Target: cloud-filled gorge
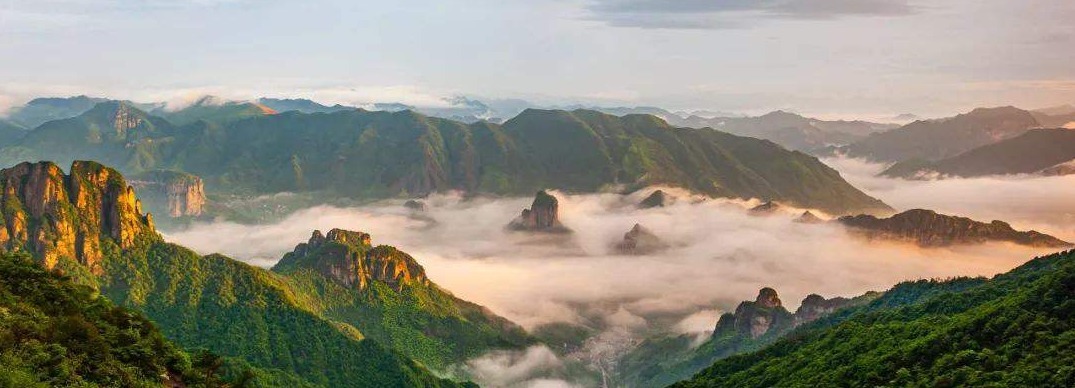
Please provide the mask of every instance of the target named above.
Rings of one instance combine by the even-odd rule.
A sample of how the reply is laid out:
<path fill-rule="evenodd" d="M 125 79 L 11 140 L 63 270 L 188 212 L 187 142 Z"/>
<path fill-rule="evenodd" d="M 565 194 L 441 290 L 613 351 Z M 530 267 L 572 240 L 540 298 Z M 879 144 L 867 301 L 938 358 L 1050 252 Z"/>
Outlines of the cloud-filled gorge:
<path fill-rule="evenodd" d="M 557 243 L 505 230 L 505 225 L 530 204 L 531 198 L 466 198 L 455 195 L 436 195 L 426 199 L 428 217 L 416 217 L 398 200 L 351 208 L 319 206 L 301 210 L 274 224 L 248 225 L 226 222 L 199 223 L 165 237 L 204 253 L 218 252 L 267 268 L 316 229 L 340 228 L 370 232 L 374 244 L 391 244 L 413 255 L 426 269 L 432 280 L 460 297 L 483 305 L 531 330 L 547 323 L 564 322 L 591 328 L 601 333 L 571 357 L 599 366 L 614 363 L 616 357 L 643 337 L 661 333 L 703 334 L 713 329 L 720 312 L 732 310 L 739 301 L 752 299 L 761 287 L 774 287 L 791 311 L 810 293 L 832 296 L 854 296 L 870 290 L 883 290 L 902 280 L 970 275 L 991 275 L 1008 270 L 1047 250 L 1003 244 L 926 249 L 906 244 L 867 241 L 851 236 L 839 225 L 796 223 L 791 210 L 770 217 L 751 215 L 746 209 L 758 202 L 705 199 L 667 188 L 678 199 L 666 208 L 640 209 L 635 206 L 651 189 L 628 196 L 613 194 L 572 195 L 559 192 L 561 220 L 575 232 L 568 243 Z M 534 380 L 520 365 L 532 364 L 544 369 L 562 367 L 546 349 L 531 349 L 520 354 L 493 354 L 468 365 L 479 380 L 498 386 L 561 386 L 567 383 L 538 373 L 543 379 Z M 641 223 L 672 247 L 646 256 L 620 256 L 612 248 L 635 223 Z"/>

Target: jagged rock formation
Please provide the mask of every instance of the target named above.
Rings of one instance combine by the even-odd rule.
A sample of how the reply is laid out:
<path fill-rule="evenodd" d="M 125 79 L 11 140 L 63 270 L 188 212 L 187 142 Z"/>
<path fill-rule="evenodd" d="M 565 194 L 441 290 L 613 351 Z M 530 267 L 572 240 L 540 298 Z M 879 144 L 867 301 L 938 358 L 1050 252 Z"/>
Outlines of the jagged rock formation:
<path fill-rule="evenodd" d="M 839 218 L 837 222 L 868 238 L 879 238 L 911 242 L 923 247 L 936 247 L 960 244 L 978 244 L 988 242 L 1007 242 L 1036 247 L 1071 247 L 1071 243 L 1034 231 L 1017 231 L 1003 221 L 995 220 L 990 223 L 979 222 L 968 218 L 939 214 L 931 210 L 913 209 L 885 218 L 879 218 L 869 215 L 847 216 Z"/>
<path fill-rule="evenodd" d="M 758 215 L 770 215 L 778 212 L 781 208 L 780 204 L 772 201 L 768 201 L 760 205 L 754 207 L 749 210 L 751 214 Z"/>
<path fill-rule="evenodd" d="M 656 190 L 644 199 L 638 204 L 638 208 L 645 209 L 659 207 L 663 207 L 670 203 L 670 197 L 662 190 Z"/>
<path fill-rule="evenodd" d="M 122 248 L 133 246 L 136 240 L 143 236 L 156 236 L 151 216 L 142 213 L 141 204 L 135 197 L 134 191 L 117 171 L 93 162 L 75 161 L 68 176 L 52 162 L 24 163 L 0 171 L 4 209 L 4 224 L 0 231 L 0 243 L 6 250 L 26 250 L 43 262 L 45 268 L 53 268 L 62 258 L 71 259 L 85 266 L 94 274 L 102 274 L 102 244 L 115 244 Z"/>
<path fill-rule="evenodd" d="M 293 251 L 285 255 L 273 269 L 275 271 L 286 271 L 304 268 L 309 268 L 330 279 L 344 286 L 365 290 L 375 281 L 382 282 L 398 292 L 410 285 L 426 285 L 430 283 L 422 267 L 409 255 L 393 247 L 384 245 L 372 247 L 370 234 L 333 228 L 325 236 L 318 230 L 314 231 L 308 242 L 298 244 Z"/>
<path fill-rule="evenodd" d="M 755 301 L 745 301 L 739 304 L 734 313 L 725 313 L 719 318 L 714 335 L 723 334 L 733 332 L 755 339 L 769 332 L 772 327 L 787 327 L 794 323 L 794 318 L 783 306 L 775 290 L 767 287 L 761 289 Z"/>
<path fill-rule="evenodd" d="M 558 200 L 553 196 L 543 190 L 537 192 L 530 208 L 524 209 L 520 215 L 508 225 L 508 230 L 550 233 L 569 233 L 572 231 L 560 223 L 558 211 Z"/>
<path fill-rule="evenodd" d="M 836 310 L 848 306 L 852 301 L 851 299 L 839 297 L 828 299 L 816 294 L 809 294 L 802 302 L 800 306 L 794 314 L 794 325 L 796 326 L 816 320 L 835 311 Z"/>
<path fill-rule="evenodd" d="M 615 250 L 621 254 L 634 255 L 644 255 L 660 251 L 668 248 L 668 244 L 663 241 L 648 229 L 636 223 L 630 231 L 626 232 L 622 240 L 615 245 Z"/>
<path fill-rule="evenodd" d="M 825 221 L 810 211 L 805 211 L 798 217 L 794 221 L 799 223 L 814 224 L 822 223 Z"/>
<path fill-rule="evenodd" d="M 755 339 L 767 334 L 774 333 L 781 334 L 799 325 L 813 321 L 834 311 L 850 305 L 854 300 L 840 297 L 826 299 L 816 294 L 812 294 L 806 297 L 794 314 L 787 311 L 783 306 L 776 291 L 768 286 L 760 290 L 758 295 L 754 301 L 745 301 L 739 304 L 734 313 L 726 313 L 721 316 L 715 329 L 714 336 L 724 335 L 732 333 Z"/>
<path fill-rule="evenodd" d="M 194 175 L 175 171 L 157 170 L 141 175 L 131 180 L 131 184 L 138 192 L 140 196 L 146 203 L 147 207 L 164 209 L 170 217 L 197 216 L 201 215 L 207 201 L 202 179 Z"/>

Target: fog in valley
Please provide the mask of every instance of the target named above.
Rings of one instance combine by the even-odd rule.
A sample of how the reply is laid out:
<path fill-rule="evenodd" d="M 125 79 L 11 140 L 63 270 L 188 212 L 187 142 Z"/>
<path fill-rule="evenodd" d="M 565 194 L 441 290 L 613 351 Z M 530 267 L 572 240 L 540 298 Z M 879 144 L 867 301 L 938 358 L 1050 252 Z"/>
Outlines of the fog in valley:
<path fill-rule="evenodd" d="M 184 230 L 167 232 L 166 238 L 205 254 L 217 252 L 267 268 L 317 229 L 343 228 L 371 233 L 374 244 L 392 244 L 415 257 L 435 283 L 464 299 L 479 303 L 531 330 L 545 324 L 561 322 L 590 328 L 601 333 L 567 357 L 603 368 L 644 337 L 663 334 L 695 334 L 701 340 L 713 329 L 720 313 L 734 309 L 740 301 L 753 299 L 761 287 L 775 287 L 787 308 L 793 311 L 807 294 L 852 297 L 871 290 L 882 291 L 903 280 L 960 276 L 987 276 L 1006 271 L 1048 250 L 1001 244 L 926 249 L 907 244 L 866 241 L 848 234 L 840 225 L 794 223 L 801 210 L 786 208 L 772 216 L 758 216 L 746 211 L 760 202 L 703 198 L 675 189 L 663 188 L 677 199 L 665 208 L 640 209 L 636 206 L 653 188 L 625 196 L 611 193 L 579 195 L 553 191 L 559 199 L 561 221 L 575 232 L 563 238 L 506 231 L 505 225 L 531 204 L 532 198 L 466 198 L 451 193 L 426 197 L 427 211 L 417 214 L 397 200 L 350 208 L 320 206 L 304 209 L 272 224 L 246 225 L 224 221 L 194 224 Z M 1075 207 L 1075 178 L 993 178 L 916 182 L 873 177 L 883 166 L 845 159 L 825 160 L 858 187 L 900 210 L 919 207 L 984 220 L 1003 219 L 1017 228 L 1032 228 L 1071 240 L 1075 235 L 1070 223 Z M 572 386 L 568 381 L 555 378 L 564 361 L 545 347 L 534 347 L 524 352 L 492 353 L 465 366 L 478 381 L 495 386 Z M 613 247 L 634 224 L 639 222 L 671 246 L 666 251 L 633 257 L 616 253 Z"/>

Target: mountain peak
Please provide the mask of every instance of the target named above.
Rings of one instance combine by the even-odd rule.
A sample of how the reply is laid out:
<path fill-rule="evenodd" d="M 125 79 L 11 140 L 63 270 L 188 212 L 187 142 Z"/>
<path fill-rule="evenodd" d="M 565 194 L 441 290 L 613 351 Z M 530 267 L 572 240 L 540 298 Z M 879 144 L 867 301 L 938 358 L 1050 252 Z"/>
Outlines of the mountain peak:
<path fill-rule="evenodd" d="M 423 268 L 409 255 L 393 247 L 384 245 L 372 247 L 370 235 L 366 233 L 333 228 L 325 235 L 319 230 L 315 230 L 307 242 L 298 244 L 294 250 L 283 257 L 272 269 L 277 272 L 292 272 L 304 269 L 310 269 L 343 286 L 366 290 L 375 283 L 381 283 L 400 293 L 404 287 L 431 284 L 426 276 Z"/>
<path fill-rule="evenodd" d="M 758 305 L 768 308 L 782 307 L 782 303 L 778 296 L 777 292 L 773 288 L 765 287 L 760 289 L 757 297 L 755 301 Z"/>
<path fill-rule="evenodd" d="M 135 197 L 134 191 L 117 171 L 94 162 L 75 161 L 68 176 L 53 162 L 22 163 L 0 171 L 0 187 L 6 207 L 3 212 L 4 227 L 0 228 L 0 243 L 6 250 L 26 250 L 43 261 L 46 268 L 53 268 L 63 259 L 74 260 L 96 274 L 103 273 L 101 242 L 107 240 L 123 248 L 134 246 L 139 238 L 156 235 L 151 216 L 142 213 L 141 204 Z"/>
<path fill-rule="evenodd" d="M 508 225 L 508 229 L 518 231 L 546 232 L 547 233 L 569 233 L 572 231 L 560 223 L 558 210 L 559 211 L 557 198 L 549 194 L 546 191 L 542 190 L 537 192 L 530 208 L 522 211 L 520 215 Z"/>

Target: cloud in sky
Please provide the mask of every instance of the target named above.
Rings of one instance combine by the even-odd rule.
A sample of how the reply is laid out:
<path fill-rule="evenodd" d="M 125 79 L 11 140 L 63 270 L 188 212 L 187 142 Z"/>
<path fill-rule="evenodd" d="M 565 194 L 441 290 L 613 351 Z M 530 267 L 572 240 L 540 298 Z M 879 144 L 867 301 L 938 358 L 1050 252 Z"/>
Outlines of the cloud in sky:
<path fill-rule="evenodd" d="M 729 0 L 725 1 L 701 0 L 668 1 L 658 0 L 595 0 L 589 4 L 590 17 L 615 26 L 650 28 L 714 29 L 746 27 L 766 18 L 807 19 L 814 20 L 858 16 L 903 16 L 915 14 L 919 9 L 905 0 Z"/>

